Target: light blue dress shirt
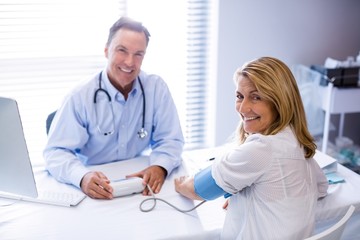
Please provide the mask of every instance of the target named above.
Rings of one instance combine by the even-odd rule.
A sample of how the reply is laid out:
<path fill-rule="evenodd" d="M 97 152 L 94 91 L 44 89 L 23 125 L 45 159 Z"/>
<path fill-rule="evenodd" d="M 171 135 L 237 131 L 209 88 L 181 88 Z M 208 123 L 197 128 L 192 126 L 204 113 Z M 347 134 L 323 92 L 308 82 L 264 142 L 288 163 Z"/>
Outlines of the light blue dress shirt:
<path fill-rule="evenodd" d="M 146 101 L 145 120 L 145 128 L 148 134 L 144 139 L 139 138 L 137 133 L 142 128 L 143 110 L 143 98 L 141 88 L 137 79 L 134 83 L 126 101 L 122 94 L 111 84 L 104 69 L 101 74 L 101 87 L 107 91 L 111 98 L 111 103 L 103 91 L 99 91 L 94 104 L 94 95 L 99 86 L 99 73 L 90 80 L 79 85 L 65 98 L 62 105 L 57 111 L 49 131 L 48 141 L 43 153 L 48 171 L 59 181 L 80 187 L 81 178 L 90 170 L 85 166 L 108 163 L 114 161 L 130 159 L 143 154 L 146 150 L 151 149 L 150 158 L 150 165 L 159 165 L 166 169 L 168 174 L 181 163 L 181 157 L 184 141 L 177 110 L 169 90 L 162 78 L 156 75 L 147 74 L 142 71 L 139 76 L 143 86 Z M 105 136 L 104 132 L 114 132 Z"/>

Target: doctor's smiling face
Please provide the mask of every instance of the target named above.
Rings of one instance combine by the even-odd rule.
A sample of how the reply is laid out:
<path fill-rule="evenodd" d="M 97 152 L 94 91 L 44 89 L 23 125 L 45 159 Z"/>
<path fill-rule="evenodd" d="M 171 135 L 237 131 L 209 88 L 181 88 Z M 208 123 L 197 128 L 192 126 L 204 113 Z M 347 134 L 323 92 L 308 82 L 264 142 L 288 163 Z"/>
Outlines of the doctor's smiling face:
<path fill-rule="evenodd" d="M 249 78 L 239 74 L 237 81 L 236 98 L 236 109 L 243 121 L 243 126 L 245 131 L 249 134 L 258 133 L 262 133 L 270 127 L 276 119 L 277 114 L 273 107 L 271 103 L 263 98 L 252 81 Z"/>
<path fill-rule="evenodd" d="M 133 30 L 126 28 L 120 28 L 113 36 L 110 42 L 108 42 L 105 48 L 105 55 L 108 60 L 107 73 L 110 80 L 113 85 L 126 97 L 132 88 L 132 83 L 137 77 L 140 71 L 141 67 L 146 51 L 147 45 L 147 41 L 145 33 Z"/>

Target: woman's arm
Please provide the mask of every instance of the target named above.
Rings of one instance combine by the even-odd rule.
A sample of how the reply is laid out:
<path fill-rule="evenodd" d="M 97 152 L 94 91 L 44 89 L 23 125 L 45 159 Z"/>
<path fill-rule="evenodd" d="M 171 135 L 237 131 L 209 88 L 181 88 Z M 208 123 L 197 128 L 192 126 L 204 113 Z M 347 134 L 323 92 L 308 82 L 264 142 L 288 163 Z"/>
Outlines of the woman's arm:
<path fill-rule="evenodd" d="M 315 175 L 317 183 L 318 193 L 318 198 L 321 198 L 326 196 L 327 195 L 328 185 L 329 187 L 328 181 L 324 173 L 318 164 L 315 160 L 316 159 L 311 159 L 312 163 L 312 167 L 315 173 L 314 175 Z"/>

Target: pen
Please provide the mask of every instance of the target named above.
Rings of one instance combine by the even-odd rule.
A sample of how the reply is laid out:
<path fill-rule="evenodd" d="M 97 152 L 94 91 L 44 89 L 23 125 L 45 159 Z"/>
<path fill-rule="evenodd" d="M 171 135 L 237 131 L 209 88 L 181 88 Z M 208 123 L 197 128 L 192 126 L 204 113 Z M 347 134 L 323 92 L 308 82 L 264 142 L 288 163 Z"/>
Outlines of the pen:
<path fill-rule="evenodd" d="M 98 187 L 106 191 L 107 192 L 111 193 L 112 192 L 108 192 L 110 191 L 106 189 L 106 188 L 99 184 L 96 184 Z"/>

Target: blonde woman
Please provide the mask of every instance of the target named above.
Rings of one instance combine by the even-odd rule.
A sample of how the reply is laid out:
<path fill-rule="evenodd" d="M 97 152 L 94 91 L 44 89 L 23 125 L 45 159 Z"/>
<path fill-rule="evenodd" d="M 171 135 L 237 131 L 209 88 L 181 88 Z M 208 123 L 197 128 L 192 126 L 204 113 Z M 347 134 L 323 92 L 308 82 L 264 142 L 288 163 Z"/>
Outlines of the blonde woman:
<path fill-rule="evenodd" d="M 328 182 L 320 168 L 313 158 L 316 148 L 313 138 L 307 128 L 305 112 L 296 82 L 289 68 L 280 60 L 270 57 L 263 57 L 247 63 L 235 72 L 234 79 L 236 83 L 236 109 L 240 117 L 240 122 L 237 132 L 238 145 L 220 158 L 216 160 L 212 166 L 199 172 L 193 177 L 181 177 L 175 180 L 175 188 L 177 192 L 191 199 L 202 200 L 211 200 L 223 195 L 230 195 L 226 204 L 227 211 L 221 239 L 273 239 L 303 239 L 312 235 L 314 227 L 317 199 L 327 195 Z"/>

